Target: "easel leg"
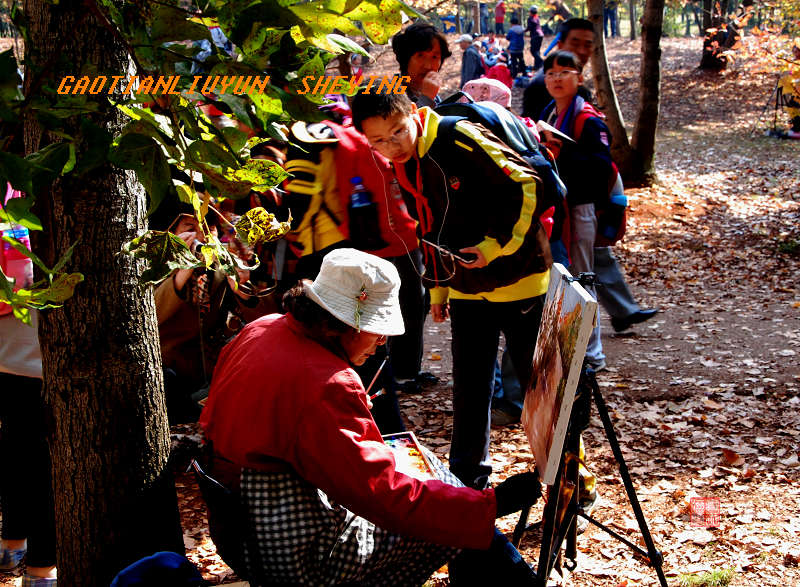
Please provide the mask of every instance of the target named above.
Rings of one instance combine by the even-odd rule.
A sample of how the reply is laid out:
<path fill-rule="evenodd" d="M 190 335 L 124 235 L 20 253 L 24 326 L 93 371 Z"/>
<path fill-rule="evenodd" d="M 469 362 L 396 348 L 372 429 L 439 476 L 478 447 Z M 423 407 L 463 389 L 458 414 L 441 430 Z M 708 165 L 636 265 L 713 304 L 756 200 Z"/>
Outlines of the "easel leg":
<path fill-rule="evenodd" d="M 647 548 L 650 564 L 655 569 L 662 587 L 667 587 L 666 579 L 662 568 L 663 558 L 661 554 L 656 548 L 639 502 L 627 467 L 604 400 L 594 377 L 591 377 L 591 384 L 593 397 L 607 437 L 619 469 L 620 475 L 623 481 L 629 501 L 631 505 Z"/>

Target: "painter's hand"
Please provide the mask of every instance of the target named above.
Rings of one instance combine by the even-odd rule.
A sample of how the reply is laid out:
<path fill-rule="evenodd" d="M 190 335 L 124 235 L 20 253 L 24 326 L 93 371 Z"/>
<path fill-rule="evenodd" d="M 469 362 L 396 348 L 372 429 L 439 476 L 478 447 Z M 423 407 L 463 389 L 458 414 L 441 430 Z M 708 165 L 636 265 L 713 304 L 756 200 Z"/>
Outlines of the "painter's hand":
<path fill-rule="evenodd" d="M 437 323 L 441 323 L 449 318 L 449 306 L 448 302 L 443 304 L 431 304 L 430 311 L 433 321 Z"/>

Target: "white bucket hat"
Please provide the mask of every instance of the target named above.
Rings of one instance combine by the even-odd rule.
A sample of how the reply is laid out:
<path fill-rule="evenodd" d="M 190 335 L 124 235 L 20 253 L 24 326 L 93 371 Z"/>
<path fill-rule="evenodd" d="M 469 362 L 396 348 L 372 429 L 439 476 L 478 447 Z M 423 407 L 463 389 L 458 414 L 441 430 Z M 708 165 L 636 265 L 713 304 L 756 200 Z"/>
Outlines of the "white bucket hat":
<path fill-rule="evenodd" d="M 403 334 L 405 330 L 399 304 L 400 279 L 397 270 L 392 263 L 370 254 L 350 248 L 333 250 L 324 257 L 319 274 L 313 282 L 306 282 L 305 292 L 308 297 L 325 309 L 338 319 L 354 328 L 375 334 L 389 336 Z"/>

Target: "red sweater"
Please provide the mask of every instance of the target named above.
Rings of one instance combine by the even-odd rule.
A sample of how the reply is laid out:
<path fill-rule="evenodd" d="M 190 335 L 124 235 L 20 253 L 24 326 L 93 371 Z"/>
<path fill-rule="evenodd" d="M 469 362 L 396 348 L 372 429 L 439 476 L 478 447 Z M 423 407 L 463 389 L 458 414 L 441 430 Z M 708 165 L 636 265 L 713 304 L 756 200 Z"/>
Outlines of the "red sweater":
<path fill-rule="evenodd" d="M 271 470 L 269 462 L 278 459 L 288 464 L 300 476 L 355 513 L 392 532 L 439 544 L 462 548 L 486 549 L 492 540 L 496 507 L 494 491 L 454 487 L 439 481 L 419 481 L 396 471 L 394 457 L 384 443 L 367 407 L 365 392 L 361 381 L 345 360 L 303 334 L 303 327 L 290 315 L 270 315 L 250 323 L 221 353 L 214 374 L 207 404 L 199 420 L 218 454 L 244 467 Z"/>

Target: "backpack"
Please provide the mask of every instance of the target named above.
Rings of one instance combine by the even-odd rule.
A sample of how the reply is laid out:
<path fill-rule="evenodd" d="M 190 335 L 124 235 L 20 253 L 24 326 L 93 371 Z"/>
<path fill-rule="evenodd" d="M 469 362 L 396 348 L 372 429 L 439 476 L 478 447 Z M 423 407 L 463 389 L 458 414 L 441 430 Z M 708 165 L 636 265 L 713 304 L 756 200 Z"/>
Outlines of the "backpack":
<path fill-rule="evenodd" d="M 444 117 L 439 125 L 440 131 L 452 137 L 457 122 L 464 119 L 483 126 L 522 157 L 536 172 L 542 183 L 543 214 L 541 220 L 551 243 L 560 240 L 564 234 L 568 217 L 566 203 L 566 188 L 555 170 L 554 162 L 548 158 L 549 154 L 541 149 L 535 137 L 528 127 L 511 112 L 493 102 L 465 103 L 455 103 L 450 101 L 461 96 L 457 94 L 437 107 L 434 111 Z"/>
<path fill-rule="evenodd" d="M 621 241 L 624 237 L 627 224 L 627 209 L 628 201 L 625 195 L 621 176 L 616 165 L 612 161 L 612 171 L 607 179 L 608 185 L 608 196 L 606 200 L 596 204 L 596 214 L 598 222 L 595 246 L 600 247 L 611 246 Z M 577 142 L 582 132 L 585 122 L 594 115 L 587 111 L 583 110 L 575 116 L 574 125 L 574 137 Z M 612 139 L 609 135 L 609 145 Z"/>

